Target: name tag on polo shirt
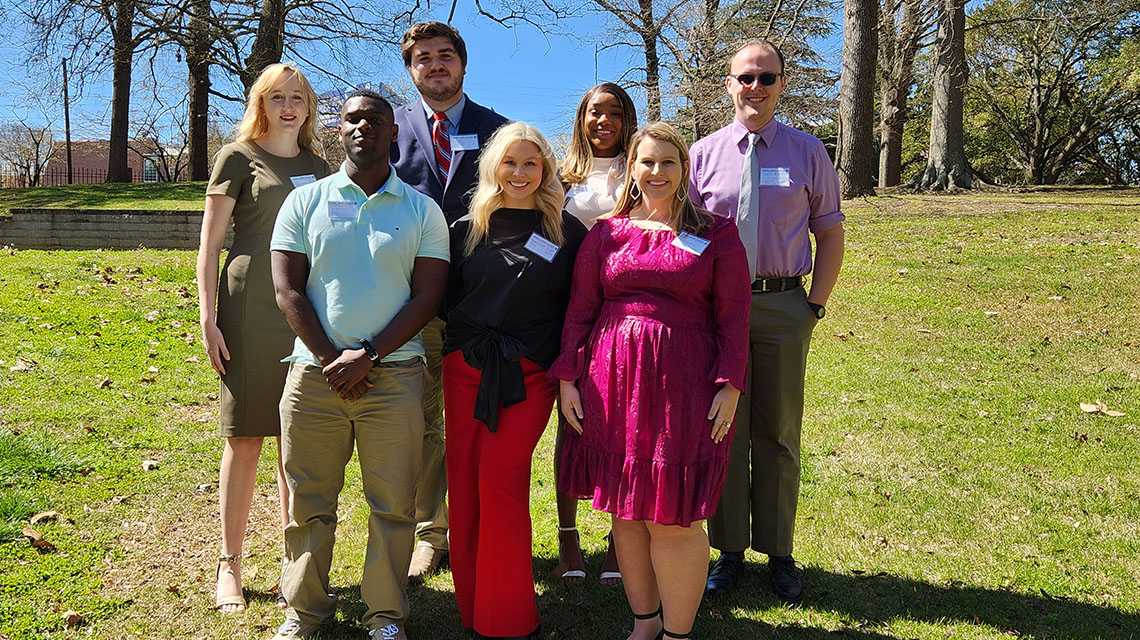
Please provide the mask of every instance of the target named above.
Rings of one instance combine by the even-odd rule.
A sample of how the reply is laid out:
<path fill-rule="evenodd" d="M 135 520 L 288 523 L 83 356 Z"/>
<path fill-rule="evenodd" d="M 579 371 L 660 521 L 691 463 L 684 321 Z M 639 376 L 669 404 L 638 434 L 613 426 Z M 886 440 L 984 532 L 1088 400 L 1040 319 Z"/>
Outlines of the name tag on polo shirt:
<path fill-rule="evenodd" d="M 356 220 L 358 217 L 359 206 L 356 202 L 342 201 L 329 201 L 327 205 L 329 220 Z"/>
<path fill-rule="evenodd" d="M 548 262 L 552 262 L 559 250 L 558 246 L 536 232 L 533 232 L 524 247 L 528 250 L 542 258 Z"/>
<path fill-rule="evenodd" d="M 786 167 L 762 167 L 760 170 L 760 186 L 778 186 L 785 187 L 790 186 L 790 169 Z"/>
<path fill-rule="evenodd" d="M 295 188 L 316 182 L 316 177 L 312 174 L 304 174 L 306 175 L 291 176 L 290 179 L 294 187 Z"/>
<path fill-rule="evenodd" d="M 479 142 L 477 134 L 464 134 L 460 135 L 454 135 L 450 137 L 452 151 L 474 151 L 480 148 Z"/>
<path fill-rule="evenodd" d="M 711 241 L 691 233 L 687 231 L 683 231 L 673 240 L 672 245 L 698 256 L 702 254 L 706 248 L 710 245 Z"/>

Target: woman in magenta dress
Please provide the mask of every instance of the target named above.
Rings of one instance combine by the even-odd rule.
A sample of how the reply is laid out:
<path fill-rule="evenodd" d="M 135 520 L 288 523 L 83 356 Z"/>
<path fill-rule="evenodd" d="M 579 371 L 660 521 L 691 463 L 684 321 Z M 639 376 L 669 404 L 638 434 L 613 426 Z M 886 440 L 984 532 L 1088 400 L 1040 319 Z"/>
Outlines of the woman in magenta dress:
<path fill-rule="evenodd" d="M 733 419 L 746 372 L 750 290 L 746 257 L 734 222 L 694 207 L 687 198 L 688 152 L 680 134 L 668 124 L 654 123 L 640 130 L 631 142 L 627 183 L 613 215 L 599 220 L 584 240 L 576 262 L 561 354 L 548 373 L 560 380 L 563 412 L 574 431 L 566 436 L 557 487 L 612 515 L 613 531 L 623 582 L 636 621 L 630 639 L 688 638 L 704 588 L 710 551 L 702 521 L 715 512 L 727 470 Z"/>

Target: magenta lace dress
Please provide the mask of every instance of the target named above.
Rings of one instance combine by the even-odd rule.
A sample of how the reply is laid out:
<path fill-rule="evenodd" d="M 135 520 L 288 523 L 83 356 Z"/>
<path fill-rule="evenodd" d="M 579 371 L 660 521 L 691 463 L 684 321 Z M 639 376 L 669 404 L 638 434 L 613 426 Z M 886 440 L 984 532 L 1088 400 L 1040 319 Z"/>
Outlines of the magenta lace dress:
<path fill-rule="evenodd" d="M 640 228 L 623 215 L 598 221 L 581 245 L 575 267 L 561 353 L 547 375 L 564 380 L 576 380 L 583 404 L 583 435 L 567 429 L 557 487 L 580 499 L 592 498 L 594 507 L 625 519 L 685 526 L 714 514 L 727 472 L 732 432 L 718 444 L 711 440 L 712 423 L 706 416 L 715 393 L 725 381 L 742 390 L 747 366 L 750 286 L 746 256 L 733 220 L 717 217 L 703 237 L 712 241 L 699 257 L 673 245 L 674 231 Z"/>

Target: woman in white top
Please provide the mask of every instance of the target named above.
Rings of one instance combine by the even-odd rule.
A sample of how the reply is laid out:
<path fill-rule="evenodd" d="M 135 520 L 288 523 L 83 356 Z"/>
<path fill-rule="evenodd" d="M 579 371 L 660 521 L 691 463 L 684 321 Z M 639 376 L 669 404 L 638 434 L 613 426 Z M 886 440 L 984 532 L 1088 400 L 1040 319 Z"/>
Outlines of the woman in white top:
<path fill-rule="evenodd" d="M 626 152 L 631 138 L 638 128 L 635 106 L 626 91 L 616 84 L 606 82 L 587 90 L 578 105 L 567 155 L 561 166 L 561 178 L 567 197 L 564 209 L 590 228 L 598 217 L 613 211 L 625 180 Z M 559 524 L 559 564 L 556 572 L 567 582 L 575 582 L 586 577 L 585 564 L 576 527 L 577 500 L 559 488 L 556 493 Z M 621 577 L 613 547 L 612 536 L 607 535 L 609 547 L 601 568 L 600 582 L 607 585 L 619 584 Z M 566 426 L 560 410 L 554 461 L 556 476 L 561 458 L 561 446 Z"/>

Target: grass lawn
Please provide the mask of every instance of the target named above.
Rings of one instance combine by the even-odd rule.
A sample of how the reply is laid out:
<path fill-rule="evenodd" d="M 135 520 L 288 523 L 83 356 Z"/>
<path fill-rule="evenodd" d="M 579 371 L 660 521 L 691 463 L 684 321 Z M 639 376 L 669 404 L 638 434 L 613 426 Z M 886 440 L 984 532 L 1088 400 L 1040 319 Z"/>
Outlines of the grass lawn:
<path fill-rule="evenodd" d="M 55 186 L 19 189 L 15 188 L 0 189 L 0 215 L 7 215 L 10 208 L 72 208 L 105 209 L 196 210 L 202 210 L 205 193 L 205 182 L 180 182 L 176 183 L 139 183 L 119 184 L 111 183 Z"/>
<path fill-rule="evenodd" d="M 696 638 L 1140 638 L 1140 190 L 1050 190 L 1045 192 L 934 197 L 897 195 L 847 203 L 848 260 L 825 320 L 816 328 L 808 370 L 803 471 L 795 557 L 804 565 L 808 598 L 800 608 L 782 608 L 767 590 L 767 568 L 753 553 L 742 587 L 731 597 L 705 600 L 693 631 Z M 6 251 L 0 262 L 0 638 L 268 638 L 282 618 L 269 599 L 280 554 L 271 453 L 263 458 L 245 559 L 249 612 L 230 618 L 211 611 L 217 536 L 216 382 L 199 347 L 192 251 L 62 252 Z M 546 639 L 624 639 L 631 622 L 622 590 L 596 584 L 607 519 L 583 506 L 579 525 L 591 564 L 591 579 L 569 589 L 546 576 L 557 561 L 550 428 L 536 452 L 532 496 L 539 603 Z M 344 589 L 336 622 L 322 638 L 359 638 L 360 578 L 366 512 L 357 471 L 349 471 L 332 582 Z M 410 590 L 409 636 L 416 639 L 463 639 L 448 572 Z M 33 513 L 55 509 L 59 517 L 33 525 L 52 547 L 34 547 L 20 533 Z M 1098 400 L 1118 417 L 1080 409 Z M 81 614 L 83 622 L 68 630 L 66 612 Z"/>

